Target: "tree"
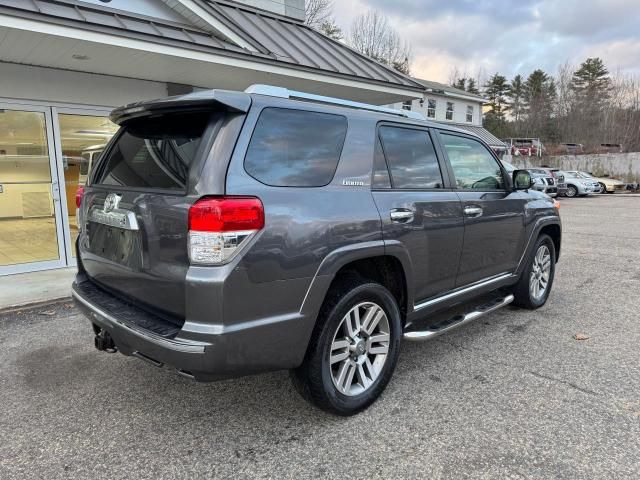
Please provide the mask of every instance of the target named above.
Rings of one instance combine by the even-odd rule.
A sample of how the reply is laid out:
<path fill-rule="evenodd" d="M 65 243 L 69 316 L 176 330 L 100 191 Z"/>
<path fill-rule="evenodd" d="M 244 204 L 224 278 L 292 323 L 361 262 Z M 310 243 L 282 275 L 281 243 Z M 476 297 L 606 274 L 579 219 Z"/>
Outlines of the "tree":
<path fill-rule="evenodd" d="M 332 17 L 334 0 L 306 0 L 305 5 L 305 23 L 309 26 L 317 30 L 320 30 L 324 23 L 328 22 L 333 23 Z"/>
<path fill-rule="evenodd" d="M 389 66 L 406 74 L 410 73 L 411 52 L 409 46 L 389 24 L 388 19 L 378 11 L 372 10 L 359 16 L 354 19 L 348 39 L 349 46 L 379 62 Z"/>
<path fill-rule="evenodd" d="M 466 78 L 462 77 L 457 79 L 452 82 L 451 86 L 458 89 L 462 90 L 466 90 Z"/>
<path fill-rule="evenodd" d="M 598 58 L 588 58 L 573 75 L 571 88 L 576 97 L 576 101 L 580 104 L 594 106 L 597 110 L 609 97 L 611 86 L 611 79 L 602 59 Z"/>
<path fill-rule="evenodd" d="M 523 107 L 524 87 L 522 79 L 522 76 L 519 74 L 512 79 L 509 90 L 508 97 L 510 101 L 510 110 L 514 120 L 517 124 L 521 119 Z"/>
<path fill-rule="evenodd" d="M 554 112 L 557 99 L 557 92 L 554 79 L 542 70 L 538 69 L 531 73 L 524 84 L 523 91 L 525 130 L 528 136 L 544 137 L 552 139 L 556 138 L 552 123 L 552 119 Z"/>
<path fill-rule="evenodd" d="M 489 113 L 500 118 L 504 118 L 504 114 L 508 109 L 507 100 L 507 96 L 509 93 L 509 85 L 506 78 L 496 72 L 485 85 L 484 93 L 489 101 L 488 104 L 490 108 Z"/>
<path fill-rule="evenodd" d="M 344 35 L 342 31 L 333 20 L 327 20 L 320 26 L 319 31 L 324 34 L 324 35 L 337 41 L 341 41 L 344 37 Z"/>
<path fill-rule="evenodd" d="M 467 83 L 466 91 L 472 94 L 473 94 L 477 95 L 481 93 L 477 87 L 475 78 L 468 78 Z"/>

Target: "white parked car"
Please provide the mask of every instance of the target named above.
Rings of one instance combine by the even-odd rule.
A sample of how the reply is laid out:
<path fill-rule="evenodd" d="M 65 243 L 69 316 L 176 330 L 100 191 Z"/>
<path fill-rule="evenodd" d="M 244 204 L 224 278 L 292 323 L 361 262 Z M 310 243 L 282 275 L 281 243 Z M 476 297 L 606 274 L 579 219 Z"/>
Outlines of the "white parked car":
<path fill-rule="evenodd" d="M 584 171 L 580 171 L 576 173 L 578 173 L 585 178 L 594 181 L 598 182 L 600 189 L 600 193 L 613 193 L 617 192 L 624 191 L 625 187 L 625 183 L 619 180 L 611 178 L 605 177 L 595 177 L 589 173 Z"/>

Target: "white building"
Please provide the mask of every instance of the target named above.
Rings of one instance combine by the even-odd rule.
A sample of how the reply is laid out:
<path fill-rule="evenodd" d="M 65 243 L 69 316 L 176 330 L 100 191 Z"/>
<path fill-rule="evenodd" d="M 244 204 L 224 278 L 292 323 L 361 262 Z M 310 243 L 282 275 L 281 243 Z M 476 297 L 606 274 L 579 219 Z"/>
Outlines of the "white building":
<path fill-rule="evenodd" d="M 135 101 L 188 92 L 201 87 L 241 90 L 257 82 L 377 104 L 388 104 L 422 96 L 423 85 L 303 26 L 305 0 L 0 0 L 0 275 L 74 265 L 75 211 L 75 192 L 88 167 L 89 152 L 107 142 L 116 129 L 107 119 L 111 108 Z"/>
<path fill-rule="evenodd" d="M 437 82 L 414 78 L 418 82 L 423 85 L 425 89 L 421 98 L 408 100 L 390 105 L 394 108 L 417 111 L 421 113 L 429 120 L 450 124 L 478 135 L 495 150 L 504 150 L 504 143 L 482 127 L 483 106 L 488 102 L 482 96 L 474 94 Z"/>

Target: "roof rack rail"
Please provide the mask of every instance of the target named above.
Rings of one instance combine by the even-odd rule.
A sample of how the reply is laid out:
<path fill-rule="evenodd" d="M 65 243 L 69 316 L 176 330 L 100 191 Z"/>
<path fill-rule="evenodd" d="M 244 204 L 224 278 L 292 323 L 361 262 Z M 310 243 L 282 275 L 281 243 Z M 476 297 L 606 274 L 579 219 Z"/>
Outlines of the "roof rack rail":
<path fill-rule="evenodd" d="M 400 110 L 337 98 L 324 96 L 291 90 L 281 87 L 259 84 L 254 84 L 246 89 L 244 93 L 263 95 L 282 98 L 306 100 L 316 102 L 343 106 L 358 109 L 379 112 L 419 120 L 426 120 L 424 116 L 418 112 L 406 110 Z"/>

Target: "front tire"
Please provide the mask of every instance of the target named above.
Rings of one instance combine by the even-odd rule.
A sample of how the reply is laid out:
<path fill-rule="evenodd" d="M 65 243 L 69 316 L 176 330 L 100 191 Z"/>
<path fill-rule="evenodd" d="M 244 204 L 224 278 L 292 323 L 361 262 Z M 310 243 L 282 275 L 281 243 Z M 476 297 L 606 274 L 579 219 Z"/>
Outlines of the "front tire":
<path fill-rule="evenodd" d="M 377 399 L 391 378 L 398 359 L 402 334 L 402 326 L 398 305 L 392 294 L 382 285 L 353 277 L 340 282 L 331 289 L 322 308 L 302 365 L 290 372 L 293 384 L 303 397 L 321 409 L 342 416 L 353 415 L 365 409 Z"/>
<path fill-rule="evenodd" d="M 514 290 L 514 305 L 528 309 L 538 309 L 546 303 L 552 287 L 555 274 L 556 255 L 555 246 L 551 238 L 547 235 L 543 233 L 537 240 L 531 253 L 524 270 Z"/>
<path fill-rule="evenodd" d="M 607 189 L 605 184 L 601 183 L 600 184 L 600 192 L 598 193 L 604 194 L 608 193 Z"/>

